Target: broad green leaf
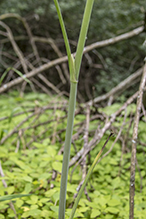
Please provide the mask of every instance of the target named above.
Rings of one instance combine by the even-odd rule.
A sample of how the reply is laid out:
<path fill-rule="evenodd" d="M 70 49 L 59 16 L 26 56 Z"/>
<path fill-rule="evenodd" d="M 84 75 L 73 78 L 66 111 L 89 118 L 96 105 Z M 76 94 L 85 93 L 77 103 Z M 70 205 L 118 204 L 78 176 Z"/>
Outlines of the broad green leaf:
<path fill-rule="evenodd" d="M 19 199 L 17 199 L 15 203 L 15 204 L 19 209 L 24 203 L 24 201 Z"/>
<path fill-rule="evenodd" d="M 94 209 L 96 209 L 98 204 L 99 203 L 92 202 L 88 202 L 88 206 L 89 206 Z"/>
<path fill-rule="evenodd" d="M 41 213 L 41 217 L 42 216 L 45 218 L 49 218 L 50 215 L 51 217 L 51 212 L 48 210 L 44 209 Z"/>
<path fill-rule="evenodd" d="M 28 172 L 28 169 L 30 173 L 31 171 L 31 170 L 29 166 L 24 163 L 24 162 L 20 160 L 15 159 L 13 160 L 15 164 L 16 164 L 22 169 L 26 171 L 27 170 Z"/>
<path fill-rule="evenodd" d="M 28 176 L 23 176 L 22 179 L 27 182 L 32 182 L 32 178 Z"/>
<path fill-rule="evenodd" d="M 14 186 L 10 186 L 6 188 L 6 192 L 7 191 L 9 195 L 13 193 L 15 189 Z"/>
<path fill-rule="evenodd" d="M 49 173 L 44 173 L 40 175 L 38 179 L 40 180 L 44 179 L 43 180 L 51 178 L 52 175 Z"/>
<path fill-rule="evenodd" d="M 50 206 L 51 210 L 57 213 L 59 208 L 58 206 Z"/>
<path fill-rule="evenodd" d="M 55 156 L 57 153 L 55 149 L 56 148 L 52 146 L 48 146 L 50 147 L 47 147 L 47 152 L 49 156 L 54 157 L 55 157 Z"/>
<path fill-rule="evenodd" d="M 34 195 L 31 195 L 30 199 L 31 199 L 33 204 L 37 203 L 38 199 L 38 196 Z"/>
<path fill-rule="evenodd" d="M 54 161 L 52 164 L 52 168 L 57 171 L 60 172 L 61 172 L 62 168 L 62 163 L 60 162 Z"/>
<path fill-rule="evenodd" d="M 37 217 L 41 214 L 41 210 L 37 209 L 31 209 L 33 210 L 29 210 L 22 214 L 22 217 L 27 217 L 31 216 L 36 218 L 37 215 Z"/>
<path fill-rule="evenodd" d="M 116 103 L 110 106 L 108 106 L 104 108 L 100 108 L 99 111 L 102 112 L 106 113 L 107 115 L 111 115 L 117 111 L 119 108 L 120 110 L 121 104 L 117 103 Z"/>
<path fill-rule="evenodd" d="M 67 192 L 70 192 L 74 194 L 76 193 L 76 185 L 71 185 L 73 184 L 68 183 Z"/>
<path fill-rule="evenodd" d="M 53 194 L 52 198 L 54 202 L 54 204 L 55 202 L 56 204 L 59 199 L 59 191 Z"/>
<path fill-rule="evenodd" d="M 2 214 L 0 214 L 0 218 L 3 219 L 5 219 L 5 216 Z"/>
<path fill-rule="evenodd" d="M 46 192 L 45 191 L 45 196 L 49 197 L 54 196 L 52 195 L 58 191 L 55 189 L 51 189 L 49 190 Z"/>
<path fill-rule="evenodd" d="M 41 168 L 42 166 L 42 168 L 47 166 L 49 163 L 47 160 L 45 161 L 41 161 L 40 166 Z"/>
<path fill-rule="evenodd" d="M 101 214 L 102 213 L 98 210 L 92 209 L 91 216 L 91 218 L 95 218 Z"/>
<path fill-rule="evenodd" d="M 113 207 L 107 207 L 106 210 L 106 212 L 110 212 L 111 213 L 116 214 L 120 211 L 119 210 L 116 206 L 115 208 Z"/>
<path fill-rule="evenodd" d="M 108 205 L 111 206 L 116 206 L 121 204 L 121 202 L 119 200 L 115 199 L 111 199 L 110 201 L 109 199 Z"/>
<path fill-rule="evenodd" d="M 45 148 L 45 145 L 41 144 L 37 142 L 33 142 L 33 145 L 38 148 Z"/>
<path fill-rule="evenodd" d="M 39 201 L 43 203 L 47 203 L 48 201 L 48 199 L 46 198 L 41 198 Z"/>

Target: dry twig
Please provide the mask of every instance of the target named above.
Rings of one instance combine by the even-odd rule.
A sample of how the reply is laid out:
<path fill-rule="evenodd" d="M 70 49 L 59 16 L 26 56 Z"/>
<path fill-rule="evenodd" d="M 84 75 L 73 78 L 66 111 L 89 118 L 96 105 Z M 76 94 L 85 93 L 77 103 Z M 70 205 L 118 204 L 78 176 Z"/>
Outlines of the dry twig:
<path fill-rule="evenodd" d="M 142 68 L 139 69 L 134 73 L 124 80 L 111 90 L 107 93 L 98 97 L 93 100 L 91 100 L 87 103 L 90 105 L 92 105 L 94 103 L 98 103 L 102 101 L 104 101 L 111 97 L 112 96 L 116 96 L 118 95 L 128 88 L 135 83 L 135 80 L 137 83 L 138 79 L 140 82 L 140 77 L 142 73 Z"/>
<path fill-rule="evenodd" d="M 135 173 L 136 155 L 137 138 L 138 134 L 138 127 L 140 115 L 141 110 L 142 106 L 142 102 L 143 92 L 146 80 L 146 57 L 145 60 L 145 64 L 143 69 L 143 73 L 141 81 L 137 98 L 137 105 L 135 117 L 134 122 L 133 132 L 132 141 L 132 148 L 131 161 L 131 165 L 130 182 L 130 202 L 129 215 L 129 219 L 134 219 L 134 204 L 135 186 Z"/>
<path fill-rule="evenodd" d="M 85 53 L 86 53 L 96 48 L 102 47 L 113 44 L 122 40 L 127 39 L 131 37 L 135 36 L 143 32 L 144 28 L 143 26 L 140 27 L 135 29 L 129 32 L 113 38 L 99 42 L 97 42 L 89 46 L 85 47 L 84 52 Z M 54 60 L 49 62 L 49 63 L 42 65 L 39 67 L 33 70 L 28 73 L 23 75 L 23 77 L 30 78 L 40 73 L 45 70 L 57 65 L 64 63 L 68 60 L 67 56 Z M 1 93 L 7 90 L 13 86 L 17 85 L 23 82 L 24 79 L 21 77 L 19 77 L 4 85 L 0 88 L 0 93 Z M 11 40 L 12 44 L 15 49 L 15 50 L 19 56 L 21 58 L 22 58 L 21 53 L 20 55 L 17 49 L 17 52 L 16 49 L 16 43 L 13 36 L 13 42 L 10 35 L 10 33 L 8 36 Z M 27 69 L 26 69 L 24 58 L 19 60 L 21 61 L 23 68 L 26 70 L 24 71 L 25 73 Z M 34 48 L 34 43 L 35 39 L 30 39 L 32 44 L 33 44 L 33 50 L 35 51 L 35 55 L 37 55 L 36 48 L 35 46 Z M 10 16 L 10 14 L 6 14 L 8 15 L 4 15 L 0 16 L 0 19 L 5 19 L 5 18 Z M 18 16 L 12 14 L 12 16 L 17 17 L 19 20 Z M 4 23 L 0 21 L 2 25 Z M 61 55 L 58 52 L 59 56 Z M 33 37 L 31 34 L 31 38 Z M 8 32 L 8 27 L 7 30 Z M 10 30 L 9 33 L 11 32 Z M 26 27 L 26 24 L 25 25 Z M 6 26 L 5 27 L 6 29 Z"/>
<path fill-rule="evenodd" d="M 113 114 L 112 115 L 109 121 L 106 122 L 104 126 L 99 132 L 98 128 L 95 132 L 95 134 L 92 140 L 89 142 L 88 149 L 85 154 L 84 152 L 83 154 L 83 148 L 76 154 L 77 155 L 73 157 L 70 162 L 69 165 L 70 166 L 74 165 L 79 159 L 81 156 L 80 163 L 81 161 L 88 152 L 94 148 L 95 146 L 100 140 L 104 134 L 109 128 L 110 130 L 111 125 L 115 120 L 118 115 L 124 110 L 125 110 L 126 107 L 133 102 L 133 100 L 137 97 L 138 93 L 137 91 L 136 93 L 129 98 L 123 105 L 120 109 Z"/>

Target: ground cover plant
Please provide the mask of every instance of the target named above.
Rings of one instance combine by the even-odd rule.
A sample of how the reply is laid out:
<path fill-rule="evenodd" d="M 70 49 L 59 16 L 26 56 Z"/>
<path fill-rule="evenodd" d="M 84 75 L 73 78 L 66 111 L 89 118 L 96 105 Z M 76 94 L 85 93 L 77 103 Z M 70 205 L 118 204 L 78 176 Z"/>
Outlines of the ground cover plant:
<path fill-rule="evenodd" d="M 1 95 L 1 116 L 0 120 L 1 134 L 1 145 L 0 150 L 1 164 L 5 176 L 3 178 L 8 185 L 5 189 L 1 180 L 0 185 L 0 195 L 9 194 L 32 194 L 31 196 L 13 200 L 13 202 L 18 218 L 57 218 L 58 212 L 59 197 L 62 161 L 63 157 L 61 153 L 65 136 L 65 132 L 67 107 L 67 99 L 55 97 L 49 99 L 47 95 L 31 93 L 20 97 L 16 91 L 9 95 Z M 132 123 L 136 107 L 134 103 L 127 107 L 126 113 L 122 112 L 112 124 L 112 129 L 115 133 L 115 137 L 110 139 L 105 151 L 108 155 L 97 164 L 87 185 L 86 191 L 82 196 L 74 218 L 126 218 L 129 212 L 129 186 L 131 149 Z M 85 135 L 86 119 L 89 115 L 84 107 L 78 105 L 76 111 L 74 129 L 72 141 L 71 156 L 67 192 L 67 203 L 66 218 L 69 218 L 70 213 L 77 189 L 82 180 L 82 165 L 77 165 L 76 156 L 76 152 L 81 150 L 85 143 L 84 140 Z M 142 118 L 139 125 L 139 131 L 137 153 L 136 184 L 135 203 L 135 218 L 145 218 L 146 208 L 146 189 L 145 191 L 146 181 L 145 162 L 146 158 L 145 133 L 144 129 L 145 125 L 144 117 Z M 112 107 L 99 108 L 99 112 L 96 112 L 96 107 L 91 106 L 90 115 L 90 121 L 88 129 L 88 140 L 90 145 L 97 134 L 97 130 L 105 128 L 104 122 L 122 106 L 118 103 L 111 106 Z M 90 151 L 86 166 L 90 166 L 93 161 L 95 156 L 103 145 L 110 131 L 108 129 L 102 137 L 97 140 L 99 145 L 93 143 L 92 147 L 97 146 Z M 9 206 L 9 201 L 1 202 L 0 213 L 0 218 L 14 218 L 15 214 Z M 108 152 L 114 143 L 114 146 L 109 154 Z M 115 142 L 116 136 L 118 136 L 118 140 Z"/>

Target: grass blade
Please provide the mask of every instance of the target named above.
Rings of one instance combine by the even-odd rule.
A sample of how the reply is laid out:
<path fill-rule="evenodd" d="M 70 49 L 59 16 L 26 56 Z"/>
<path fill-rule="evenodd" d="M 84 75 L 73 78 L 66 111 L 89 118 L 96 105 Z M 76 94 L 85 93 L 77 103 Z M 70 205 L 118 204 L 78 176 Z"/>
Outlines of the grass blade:
<path fill-rule="evenodd" d="M 26 197 L 24 196 L 29 196 L 32 194 L 12 194 L 14 195 L 10 195 L 0 196 L 0 202 L 10 200 L 17 198 Z"/>
<path fill-rule="evenodd" d="M 113 134 L 114 133 L 110 133 L 110 134 L 107 139 L 105 143 L 100 151 L 97 155 L 87 174 L 83 184 L 79 192 L 74 204 L 71 214 L 69 219 L 73 219 L 74 215 L 80 199 L 82 194 L 89 179 L 89 177 L 90 177 L 93 170 L 96 165 L 97 162 L 104 149 L 110 138 Z"/>

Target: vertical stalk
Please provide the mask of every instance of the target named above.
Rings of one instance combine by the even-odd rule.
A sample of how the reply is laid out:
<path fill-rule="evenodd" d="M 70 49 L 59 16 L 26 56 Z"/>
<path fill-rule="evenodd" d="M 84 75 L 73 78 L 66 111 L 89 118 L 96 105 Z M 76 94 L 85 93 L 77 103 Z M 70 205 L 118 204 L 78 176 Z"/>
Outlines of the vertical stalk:
<path fill-rule="evenodd" d="M 137 99 L 137 106 L 135 115 L 133 131 L 132 142 L 132 146 L 131 163 L 130 181 L 130 182 L 129 205 L 129 219 L 134 219 L 134 204 L 135 186 L 135 173 L 136 155 L 137 142 L 138 132 L 138 128 L 140 115 L 142 103 L 143 92 L 146 81 L 146 57 L 145 59 L 145 63 L 143 71 L 143 75 L 142 76 L 140 85 L 139 89 L 139 93 Z"/>
<path fill-rule="evenodd" d="M 66 30 L 63 19 L 59 5 L 58 0 L 54 0 L 54 2 L 57 12 L 61 28 L 64 40 L 67 53 L 68 59 L 68 61 L 71 55 L 71 53 L 68 37 L 66 31 Z"/>
<path fill-rule="evenodd" d="M 61 183 L 60 193 L 59 206 L 59 219 L 64 219 L 65 217 L 65 213 L 66 197 L 66 193 L 68 174 L 68 170 L 70 155 L 70 148 L 72 137 L 73 128 L 74 116 L 76 102 L 77 84 L 78 83 L 71 82 L 70 94 L 69 103 L 68 115 L 67 122 L 67 127 L 66 132 L 64 149 L 63 162 L 62 170 Z"/>
<path fill-rule="evenodd" d="M 75 59 L 76 78 L 78 79 L 79 75 L 80 69 L 83 53 L 84 48 L 86 39 L 87 39 L 87 33 L 88 29 L 91 16 L 91 14 L 93 6 L 94 0 L 87 0 L 86 3 L 86 4 L 83 17 L 81 29 L 79 37 L 77 49 Z"/>
<path fill-rule="evenodd" d="M 87 0 L 86 3 L 85 10 L 82 23 L 81 30 L 79 38 L 75 60 L 71 54 L 71 52 L 67 35 L 64 23 L 59 5 L 58 0 L 54 0 L 54 1 L 57 11 L 63 35 L 68 57 L 69 68 L 70 72 L 70 79 L 71 85 L 70 92 L 69 105 L 67 123 L 67 127 L 65 141 L 64 150 L 63 163 L 61 181 L 60 195 L 59 204 L 59 214 L 58 219 L 63 219 L 65 218 L 65 214 L 66 196 L 68 174 L 68 170 L 70 155 L 70 151 L 72 136 L 73 128 L 74 116 L 76 100 L 77 86 L 77 82 L 79 74 L 82 57 L 88 28 L 92 9 L 94 0 Z"/>

